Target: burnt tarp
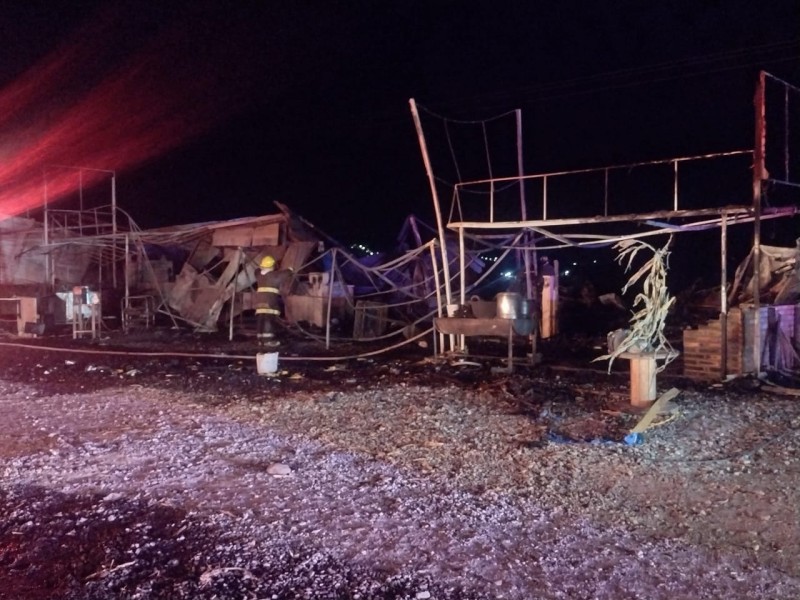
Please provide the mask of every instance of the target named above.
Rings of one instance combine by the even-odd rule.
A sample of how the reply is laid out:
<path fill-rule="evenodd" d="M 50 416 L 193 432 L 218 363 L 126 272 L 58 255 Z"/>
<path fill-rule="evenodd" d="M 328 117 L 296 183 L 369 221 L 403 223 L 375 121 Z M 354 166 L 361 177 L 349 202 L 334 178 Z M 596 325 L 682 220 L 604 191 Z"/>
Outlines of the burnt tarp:
<path fill-rule="evenodd" d="M 783 305 L 800 303 L 800 264 L 797 259 L 800 254 L 800 239 L 794 248 L 761 245 L 759 255 L 759 280 L 760 300 L 769 304 Z M 729 297 L 732 304 L 753 302 L 755 273 L 753 255 L 752 251 L 737 269 Z"/>

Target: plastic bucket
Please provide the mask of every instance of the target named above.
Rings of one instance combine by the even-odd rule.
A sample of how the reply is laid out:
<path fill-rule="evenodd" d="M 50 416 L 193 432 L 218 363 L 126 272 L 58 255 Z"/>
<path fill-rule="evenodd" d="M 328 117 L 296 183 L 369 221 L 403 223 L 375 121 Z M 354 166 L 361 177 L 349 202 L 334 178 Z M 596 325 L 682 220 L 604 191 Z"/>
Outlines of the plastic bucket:
<path fill-rule="evenodd" d="M 256 357 L 258 374 L 265 375 L 275 374 L 278 369 L 278 361 L 279 353 L 275 352 L 276 353 L 257 353 Z"/>

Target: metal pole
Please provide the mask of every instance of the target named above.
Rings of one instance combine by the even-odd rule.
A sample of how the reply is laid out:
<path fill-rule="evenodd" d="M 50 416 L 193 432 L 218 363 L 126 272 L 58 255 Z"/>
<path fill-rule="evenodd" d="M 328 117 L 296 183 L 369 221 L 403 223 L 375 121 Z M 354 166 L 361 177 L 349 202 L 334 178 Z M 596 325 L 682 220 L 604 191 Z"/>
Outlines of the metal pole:
<path fill-rule="evenodd" d="M 721 280 L 720 301 L 721 305 L 720 316 L 720 325 L 721 329 L 720 342 L 720 359 L 721 379 L 725 380 L 727 376 L 727 364 L 728 360 L 727 345 L 728 341 L 727 328 L 728 309 L 727 302 L 727 213 L 723 211 L 721 225 Z"/>
<path fill-rule="evenodd" d="M 761 374 L 760 298 L 760 263 L 762 183 L 765 173 L 766 130 L 765 117 L 765 72 L 761 70 L 754 99 L 755 111 L 755 135 L 753 177 L 753 201 L 754 223 L 753 245 L 754 277 L 753 292 L 754 316 L 753 355 L 755 372 Z"/>
<path fill-rule="evenodd" d="M 484 146 L 486 153 L 488 175 L 490 179 L 490 222 L 494 222 L 494 209 L 495 199 L 494 197 L 495 185 L 490 156 L 488 139 L 485 122 L 481 123 L 484 141 Z"/>
<path fill-rule="evenodd" d="M 44 181 L 44 245 L 46 249 L 45 260 L 45 277 L 46 281 L 50 286 L 52 290 L 55 287 L 54 276 L 51 253 L 49 247 L 49 211 L 48 209 L 49 205 L 48 190 L 47 173 L 45 169 L 43 173 Z"/>
<path fill-rule="evenodd" d="M 436 185 L 432 170 L 425 139 L 415 100 L 412 97 L 409 102 L 418 137 L 419 143 L 426 172 L 428 178 L 433 200 L 440 245 L 443 261 L 443 273 L 445 281 L 445 295 L 447 305 L 452 302 L 452 297 L 447 250 L 444 227 Z"/>
<path fill-rule="evenodd" d="M 466 294 L 465 271 L 466 266 L 465 251 L 465 242 L 464 229 L 459 227 L 459 249 L 460 271 L 460 303 L 462 306 L 466 304 Z M 459 348 L 461 352 L 465 352 L 466 348 L 465 341 L 465 336 L 461 335 L 459 338 Z"/>
<path fill-rule="evenodd" d="M 495 202 L 494 193 L 494 184 L 493 180 L 490 184 L 490 213 L 489 218 L 490 222 L 494 222 L 494 206 Z"/>
<path fill-rule="evenodd" d="M 112 231 L 113 235 L 111 268 L 112 272 L 112 286 L 115 290 L 117 288 L 116 257 L 116 245 L 117 223 L 117 219 L 116 215 L 117 211 L 116 200 L 116 190 L 115 173 L 112 173 L 111 185 L 112 189 Z"/>
<path fill-rule="evenodd" d="M 545 175 L 542 179 L 543 183 L 543 220 L 547 220 L 547 178 Z"/>
<path fill-rule="evenodd" d="M 126 232 L 125 239 L 125 280 L 124 287 L 125 293 L 124 297 L 125 299 L 124 304 L 125 308 L 129 308 L 129 290 L 130 268 L 130 257 L 129 253 L 130 243 L 129 236 Z"/>
<path fill-rule="evenodd" d="M 604 216 L 608 217 L 608 178 L 609 172 L 608 168 L 604 168 Z"/>
<path fill-rule="evenodd" d="M 677 160 L 673 162 L 674 170 L 673 193 L 673 210 L 678 211 L 678 162 Z"/>
<path fill-rule="evenodd" d="M 788 182 L 790 177 L 789 168 L 789 93 L 789 89 L 787 85 L 784 89 L 784 146 L 784 180 Z"/>
<path fill-rule="evenodd" d="M 465 251 L 465 242 L 464 229 L 460 227 L 458 231 L 459 239 L 459 254 L 460 276 L 460 304 L 466 304 L 466 299 L 465 294 L 466 294 L 465 271 L 466 266 Z"/>
<path fill-rule="evenodd" d="M 437 307 L 437 315 L 440 319 L 443 315 L 442 310 L 440 281 L 435 249 L 436 241 L 432 240 L 430 249 L 431 251 L 431 256 L 436 293 Z M 445 351 L 444 338 L 444 334 L 439 332 L 439 343 L 438 347 Z M 436 342 L 436 333 L 434 330 L 434 345 Z M 435 345 L 433 349 L 437 349 Z"/>
<path fill-rule="evenodd" d="M 230 306 L 229 329 L 229 341 L 232 341 L 233 337 L 234 310 L 235 306 L 235 298 L 237 287 L 237 280 L 242 261 L 243 255 L 242 248 L 239 246 L 237 257 L 237 270 L 233 282 L 233 287 L 231 297 Z"/>
<path fill-rule="evenodd" d="M 527 221 L 527 213 L 525 191 L 523 156 L 522 121 L 522 114 L 520 109 L 516 109 L 517 158 L 518 173 L 520 177 L 519 183 L 520 187 L 520 202 L 521 216 L 523 221 Z M 530 232 L 526 232 L 523 238 L 523 243 L 524 247 L 523 256 L 526 278 L 526 298 L 533 298 L 534 292 L 533 281 L 531 271 L 531 257 L 532 251 L 535 257 L 535 250 L 529 250 L 529 245 L 528 241 Z M 533 241 L 532 233 L 529 238 Z"/>
<path fill-rule="evenodd" d="M 330 317 L 332 305 L 332 293 L 335 280 L 335 268 L 337 249 L 333 248 L 331 256 L 332 256 L 332 262 L 329 274 L 329 282 L 326 317 L 326 349 L 330 349 Z"/>

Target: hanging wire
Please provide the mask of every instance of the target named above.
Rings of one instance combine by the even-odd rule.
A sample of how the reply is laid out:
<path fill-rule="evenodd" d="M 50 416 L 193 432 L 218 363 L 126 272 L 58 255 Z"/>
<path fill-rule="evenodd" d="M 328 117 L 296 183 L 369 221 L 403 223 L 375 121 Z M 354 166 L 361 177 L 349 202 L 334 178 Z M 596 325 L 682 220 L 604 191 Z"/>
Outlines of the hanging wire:
<path fill-rule="evenodd" d="M 433 117 L 449 123 L 467 125 L 475 125 L 498 120 L 511 115 L 515 115 L 515 110 L 508 111 L 485 119 L 475 120 L 460 120 L 442 116 L 424 106 L 417 103 L 417 107 L 429 115 Z"/>
<path fill-rule="evenodd" d="M 750 47 L 652 64 L 640 67 L 604 72 L 587 76 L 520 87 L 495 93 L 480 94 L 471 98 L 472 104 L 479 100 L 486 99 L 479 107 L 484 110 L 491 110 L 496 107 L 506 105 L 508 100 L 518 101 L 532 95 L 536 101 L 553 100 L 634 87 L 679 79 L 683 79 L 755 66 L 763 66 L 765 62 L 778 63 L 796 60 L 796 52 L 785 58 L 767 58 L 757 55 L 777 52 L 795 48 L 800 44 L 800 38 L 787 41 Z M 741 61 L 731 65 L 723 66 L 714 66 L 725 61 Z M 753 56 L 752 60 L 742 61 Z"/>
<path fill-rule="evenodd" d="M 445 120 L 443 124 L 448 145 L 456 173 L 458 180 L 461 181 L 462 179 L 457 158 L 454 149 L 447 121 Z"/>

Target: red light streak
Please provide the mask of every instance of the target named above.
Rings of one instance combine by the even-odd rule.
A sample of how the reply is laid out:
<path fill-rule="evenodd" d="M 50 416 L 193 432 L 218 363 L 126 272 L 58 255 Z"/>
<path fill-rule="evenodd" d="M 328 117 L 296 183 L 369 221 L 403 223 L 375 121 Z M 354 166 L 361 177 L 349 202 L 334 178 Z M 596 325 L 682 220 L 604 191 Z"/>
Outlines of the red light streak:
<path fill-rule="evenodd" d="M 130 169 L 165 154 L 223 121 L 242 105 L 247 93 L 247 80 L 230 85 L 230 70 L 246 78 L 248 69 L 240 70 L 243 50 L 219 41 L 236 39 L 236 32 L 223 22 L 217 30 L 208 29 L 198 38 L 176 23 L 165 29 L 119 65 L 112 65 L 99 80 L 88 85 L 82 78 L 101 60 L 96 53 L 112 49 L 122 24 L 106 15 L 0 90 L 0 214 L 17 215 L 40 206 L 44 203 L 44 170 L 47 169 L 47 198 L 50 203 L 75 192 L 81 183 L 86 188 L 109 178 L 109 173 L 87 170 L 80 175 L 74 170 L 47 168 L 53 165 L 73 165 L 118 172 Z"/>

